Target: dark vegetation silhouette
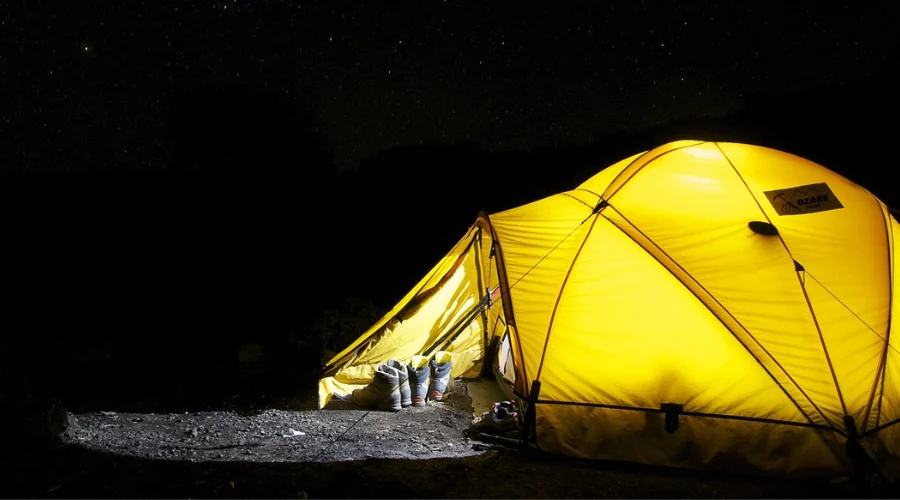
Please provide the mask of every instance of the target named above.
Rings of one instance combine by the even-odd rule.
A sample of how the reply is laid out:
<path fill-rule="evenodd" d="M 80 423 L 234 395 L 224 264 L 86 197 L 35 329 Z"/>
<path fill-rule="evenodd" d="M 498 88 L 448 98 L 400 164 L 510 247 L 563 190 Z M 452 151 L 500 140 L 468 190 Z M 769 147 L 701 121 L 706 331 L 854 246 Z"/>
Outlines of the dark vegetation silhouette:
<path fill-rule="evenodd" d="M 663 124 L 638 133 L 610 133 L 587 145 L 560 145 L 523 151 L 491 151 L 475 143 L 440 146 L 403 146 L 377 153 L 354 172 L 335 172 L 326 138 L 303 103 L 270 93 L 245 89 L 199 89 L 171 97 L 172 162 L 164 173 L 102 174 L 73 177 L 27 177 L 4 179 L 2 196 L 9 246 L 11 328 L 6 329 L 3 363 L 7 375 L 27 382 L 28 392 L 59 395 L 71 410 L 180 410 L 224 406 L 223 402 L 295 394 L 311 385 L 324 349 L 337 350 L 388 310 L 461 236 L 480 210 L 499 211 L 573 187 L 608 164 L 670 140 L 692 138 L 754 143 L 785 150 L 824 164 L 870 189 L 888 204 L 900 205 L 892 178 L 898 165 L 892 153 L 893 126 L 881 123 L 898 109 L 894 82 L 821 89 L 788 96 L 750 96 L 742 112 L 719 118 L 696 117 Z"/>

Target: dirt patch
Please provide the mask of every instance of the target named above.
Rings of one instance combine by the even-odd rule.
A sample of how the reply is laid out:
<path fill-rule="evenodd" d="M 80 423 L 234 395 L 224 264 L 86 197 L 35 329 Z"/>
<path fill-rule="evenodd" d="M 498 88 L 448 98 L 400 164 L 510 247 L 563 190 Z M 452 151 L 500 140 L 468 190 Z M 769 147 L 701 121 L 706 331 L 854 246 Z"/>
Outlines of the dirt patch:
<path fill-rule="evenodd" d="M 143 458 L 200 462 L 229 461 L 256 462 L 337 462 L 354 460 L 395 459 L 460 458 L 479 455 L 485 448 L 464 436 L 462 432 L 472 420 L 468 397 L 463 386 L 443 402 L 430 404 L 425 407 L 410 407 L 397 412 L 363 410 L 348 402 L 336 401 L 325 410 L 284 410 L 270 409 L 254 415 L 242 415 L 235 412 L 202 412 L 178 414 L 91 413 L 71 416 L 68 440 L 90 450 Z"/>
<path fill-rule="evenodd" d="M 409 408 L 397 413 L 361 410 L 345 402 L 336 402 L 331 409 L 316 411 L 308 399 L 285 409 L 269 409 L 258 413 L 216 412 L 149 414 L 99 412 L 73 415 L 64 445 L 42 455 L 7 457 L 2 467 L 9 475 L 3 487 L 9 497 L 228 498 L 579 498 L 678 497 L 682 498 L 857 497 L 858 492 L 828 485 L 709 474 L 696 472 L 576 460 L 482 443 L 466 438 L 463 432 L 472 419 L 471 403 L 464 385 L 459 383 L 447 402 L 420 408 Z"/>

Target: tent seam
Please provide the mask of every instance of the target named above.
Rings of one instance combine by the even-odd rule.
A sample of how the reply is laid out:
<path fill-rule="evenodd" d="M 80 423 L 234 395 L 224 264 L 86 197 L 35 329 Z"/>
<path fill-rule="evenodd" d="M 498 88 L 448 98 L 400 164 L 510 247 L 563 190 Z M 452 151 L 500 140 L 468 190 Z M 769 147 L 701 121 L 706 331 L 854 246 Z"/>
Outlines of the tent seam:
<path fill-rule="evenodd" d="M 795 271 L 796 276 L 820 340 L 827 363 L 832 376 L 837 395 L 845 416 L 849 416 L 845 400 L 842 393 L 826 343 L 817 317 L 808 295 L 805 285 L 800 277 L 799 273 Z M 759 201 L 753 193 L 749 186 L 734 164 L 717 142 L 713 143 L 731 167 L 744 186 L 747 192 L 769 224 L 774 225 Z M 789 258 L 794 262 L 797 262 L 780 233 L 777 236 Z"/>
<path fill-rule="evenodd" d="M 706 143 L 709 141 L 696 141 L 694 144 L 686 145 L 667 150 L 649 159 L 637 168 L 632 174 L 622 181 L 620 185 L 611 193 L 607 195 L 605 190 L 602 196 L 600 198 L 609 202 L 613 196 L 619 192 L 623 188 L 634 179 L 634 177 L 650 164 L 662 157 L 671 153 L 685 149 L 695 147 Z M 649 154 L 653 150 L 649 150 L 634 160 L 619 173 L 608 185 L 614 185 L 619 179 L 630 167 Z"/>
<path fill-rule="evenodd" d="M 796 422 L 758 417 L 752 417 L 737 415 L 691 411 L 682 411 L 679 415 L 709 418 L 713 418 L 746 421 L 779 425 L 785 425 L 838 432 L 839 430 L 831 427 L 813 423 Z M 663 409 L 634 406 L 568 401 L 540 400 L 535 403 L 540 404 L 564 406 L 575 406 L 592 407 L 616 410 L 629 411 L 638 411 L 650 413 L 665 413 Z"/>
<path fill-rule="evenodd" d="M 598 193 L 596 193 L 592 190 L 581 187 L 579 187 L 572 190 L 570 191 L 583 191 L 595 196 L 599 199 L 602 199 L 602 194 Z"/>
<path fill-rule="evenodd" d="M 501 242 L 490 219 L 489 215 L 486 211 L 482 211 L 479 217 L 479 221 L 484 220 L 483 224 L 486 224 L 492 239 L 494 245 L 496 245 L 495 258 L 497 259 L 498 279 L 498 283 L 501 288 L 501 305 L 505 305 L 504 302 L 508 302 L 509 307 L 503 307 L 504 316 L 506 320 L 507 328 L 511 327 L 515 332 L 515 341 L 518 348 L 519 355 L 523 356 L 520 337 L 517 324 L 515 320 L 514 309 L 508 277 L 506 271 L 506 264 Z M 523 384 L 527 384 L 527 372 L 523 358 L 520 362 L 515 364 L 516 368 L 521 365 Z"/>
<path fill-rule="evenodd" d="M 829 424 L 834 427 L 831 422 L 774 356 L 742 325 L 740 321 L 701 284 L 671 257 L 648 237 L 619 211 L 610 204 L 611 208 L 623 218 L 626 223 L 632 227 L 652 244 L 676 266 L 680 269 L 701 289 L 741 328 L 785 375 L 788 379 L 813 407 L 820 416 Z M 815 425 L 809 415 L 800 407 L 798 402 L 788 393 L 774 375 L 762 362 L 758 357 L 753 354 L 737 335 L 709 305 L 700 297 L 666 265 L 648 251 L 653 258 L 676 279 L 693 295 L 698 299 L 735 339 L 772 379 L 775 383 L 795 406 L 799 412 Z M 609 221 L 639 246 L 646 251 L 648 250 L 614 222 L 607 217 Z"/>
<path fill-rule="evenodd" d="M 490 293 L 489 284 L 485 288 L 482 275 L 483 269 L 482 259 L 483 245 L 483 237 L 484 230 L 479 227 L 476 236 L 477 244 L 476 242 L 475 262 L 478 294 L 479 298 L 483 292 L 488 294 L 488 304 L 490 304 Z M 482 308 L 483 331 L 484 343 L 482 349 L 486 353 L 487 346 L 487 342 L 489 331 L 489 320 L 487 312 Z"/>
<path fill-rule="evenodd" d="M 854 310 L 849 307 L 828 288 L 811 273 L 807 270 L 803 271 L 807 277 L 811 279 L 817 284 L 833 298 L 856 319 L 871 332 L 876 335 L 877 338 L 883 342 L 886 342 L 886 337 L 880 334 L 857 314 Z M 900 353 L 897 349 L 891 346 L 890 349 L 892 349 L 896 352 Z M 804 285 L 806 282 L 804 279 Z"/>
<path fill-rule="evenodd" d="M 884 396 L 884 389 L 887 376 L 887 372 L 886 368 L 888 359 L 888 350 L 890 346 L 890 339 L 891 327 L 893 316 L 893 286 L 894 278 L 893 274 L 894 268 L 894 256 L 890 249 L 893 242 L 893 226 L 888 218 L 884 216 L 884 212 L 882 209 L 882 214 L 887 226 L 889 239 L 888 243 L 889 263 L 890 267 L 889 271 L 890 285 L 889 291 L 890 295 L 889 312 L 887 330 L 885 340 L 885 346 L 882 366 L 880 371 L 881 379 L 881 389 L 878 397 L 878 401 L 875 425 L 877 429 L 880 421 Z M 873 388 L 872 398 L 874 398 L 875 388 Z M 889 213 L 887 217 L 892 217 Z M 868 423 L 868 414 L 866 421 Z"/>
<path fill-rule="evenodd" d="M 594 209 L 594 207 L 588 204 L 569 193 L 565 192 L 566 193 L 558 193 L 561 195 L 572 199 L 586 206 L 592 210 Z M 597 195 L 589 191 L 588 192 L 593 195 Z M 599 194 L 598 196 L 599 199 Z"/>
<path fill-rule="evenodd" d="M 860 438 L 866 437 L 866 436 L 880 432 L 889 427 L 891 427 L 899 423 L 900 423 L 900 417 L 894 420 L 880 426 L 874 428 L 860 435 Z"/>
<path fill-rule="evenodd" d="M 567 284 L 572 271 L 597 221 L 597 215 L 594 215 L 592 223 L 588 229 L 570 265 L 562 282 L 554 304 L 549 322 L 544 344 L 541 355 L 541 359 L 535 376 L 535 380 L 540 380 L 541 374 L 555 318 L 561 298 Z"/>

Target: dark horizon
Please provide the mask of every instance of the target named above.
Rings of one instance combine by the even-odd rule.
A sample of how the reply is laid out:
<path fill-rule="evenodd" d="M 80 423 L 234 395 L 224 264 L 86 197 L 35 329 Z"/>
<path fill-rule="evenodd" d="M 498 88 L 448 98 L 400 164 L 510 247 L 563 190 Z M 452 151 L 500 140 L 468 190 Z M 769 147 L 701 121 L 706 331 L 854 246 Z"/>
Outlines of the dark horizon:
<path fill-rule="evenodd" d="M 153 168 L 121 161 L 111 164 L 70 165 L 64 169 L 24 168 L 25 158 L 9 158 L 0 169 L 0 178 L 14 179 L 125 178 L 136 176 L 207 176 L 211 178 L 284 176 L 305 179 L 351 177 L 397 151 L 473 147 L 495 155 L 525 155 L 554 150 L 583 150 L 607 147 L 623 138 L 633 143 L 632 151 L 653 148 L 658 135 L 703 140 L 716 140 L 720 137 L 737 142 L 748 142 L 776 148 L 785 137 L 784 131 L 773 132 L 760 128 L 778 126 L 779 120 L 786 118 L 801 126 L 814 128 L 810 131 L 797 130 L 793 143 L 815 142 L 815 134 L 823 132 L 823 120 L 833 120 L 834 128 L 852 131 L 858 139 L 867 139 L 858 126 L 849 125 L 848 121 L 864 121 L 862 128 L 877 139 L 883 138 L 882 128 L 873 126 L 880 118 L 899 108 L 894 90 L 900 81 L 893 77 L 817 86 L 793 92 L 756 92 L 743 95 L 741 103 L 730 112 L 716 115 L 690 114 L 634 129 L 612 126 L 597 130 L 593 140 L 578 142 L 560 141 L 554 144 L 535 144 L 522 149 L 496 148 L 473 139 L 451 142 L 429 141 L 395 145 L 377 150 L 348 167 L 335 165 L 331 138 L 317 126 L 321 119 L 307 104 L 294 98 L 283 100 L 268 91 L 241 86 L 200 88 L 165 96 L 171 109 L 163 137 L 165 146 Z M 820 142 L 827 143 L 834 133 L 826 129 Z M 612 154 L 600 158 L 613 159 L 621 147 Z"/>

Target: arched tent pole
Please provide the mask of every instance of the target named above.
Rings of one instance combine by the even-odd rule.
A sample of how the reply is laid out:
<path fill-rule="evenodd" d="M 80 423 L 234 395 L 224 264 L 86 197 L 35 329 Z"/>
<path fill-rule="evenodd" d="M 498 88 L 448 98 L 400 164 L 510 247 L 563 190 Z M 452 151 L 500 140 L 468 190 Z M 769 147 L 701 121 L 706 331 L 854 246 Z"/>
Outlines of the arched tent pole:
<path fill-rule="evenodd" d="M 515 319 L 513 302 L 510 292 L 510 286 L 506 272 L 505 261 L 502 245 L 486 211 L 482 209 L 475 224 L 490 234 L 495 255 L 500 291 L 500 300 L 502 301 L 504 317 L 507 325 L 515 339 L 513 346 L 514 363 L 516 374 L 515 391 L 519 397 L 526 398 L 528 394 L 529 386 L 522 355 L 522 350 Z"/>
<path fill-rule="evenodd" d="M 489 348 L 489 322 L 487 309 L 490 305 L 490 297 L 491 293 L 489 288 L 489 284 L 485 284 L 485 280 L 483 276 L 483 269 L 484 263 L 482 260 L 482 254 L 483 230 L 479 230 L 475 238 L 477 240 L 475 252 L 476 277 L 479 294 L 486 293 L 488 303 L 487 307 L 481 308 L 481 315 L 483 334 L 483 344 L 482 348 L 483 356 L 482 362 L 483 364 L 488 360 L 487 355 Z"/>

